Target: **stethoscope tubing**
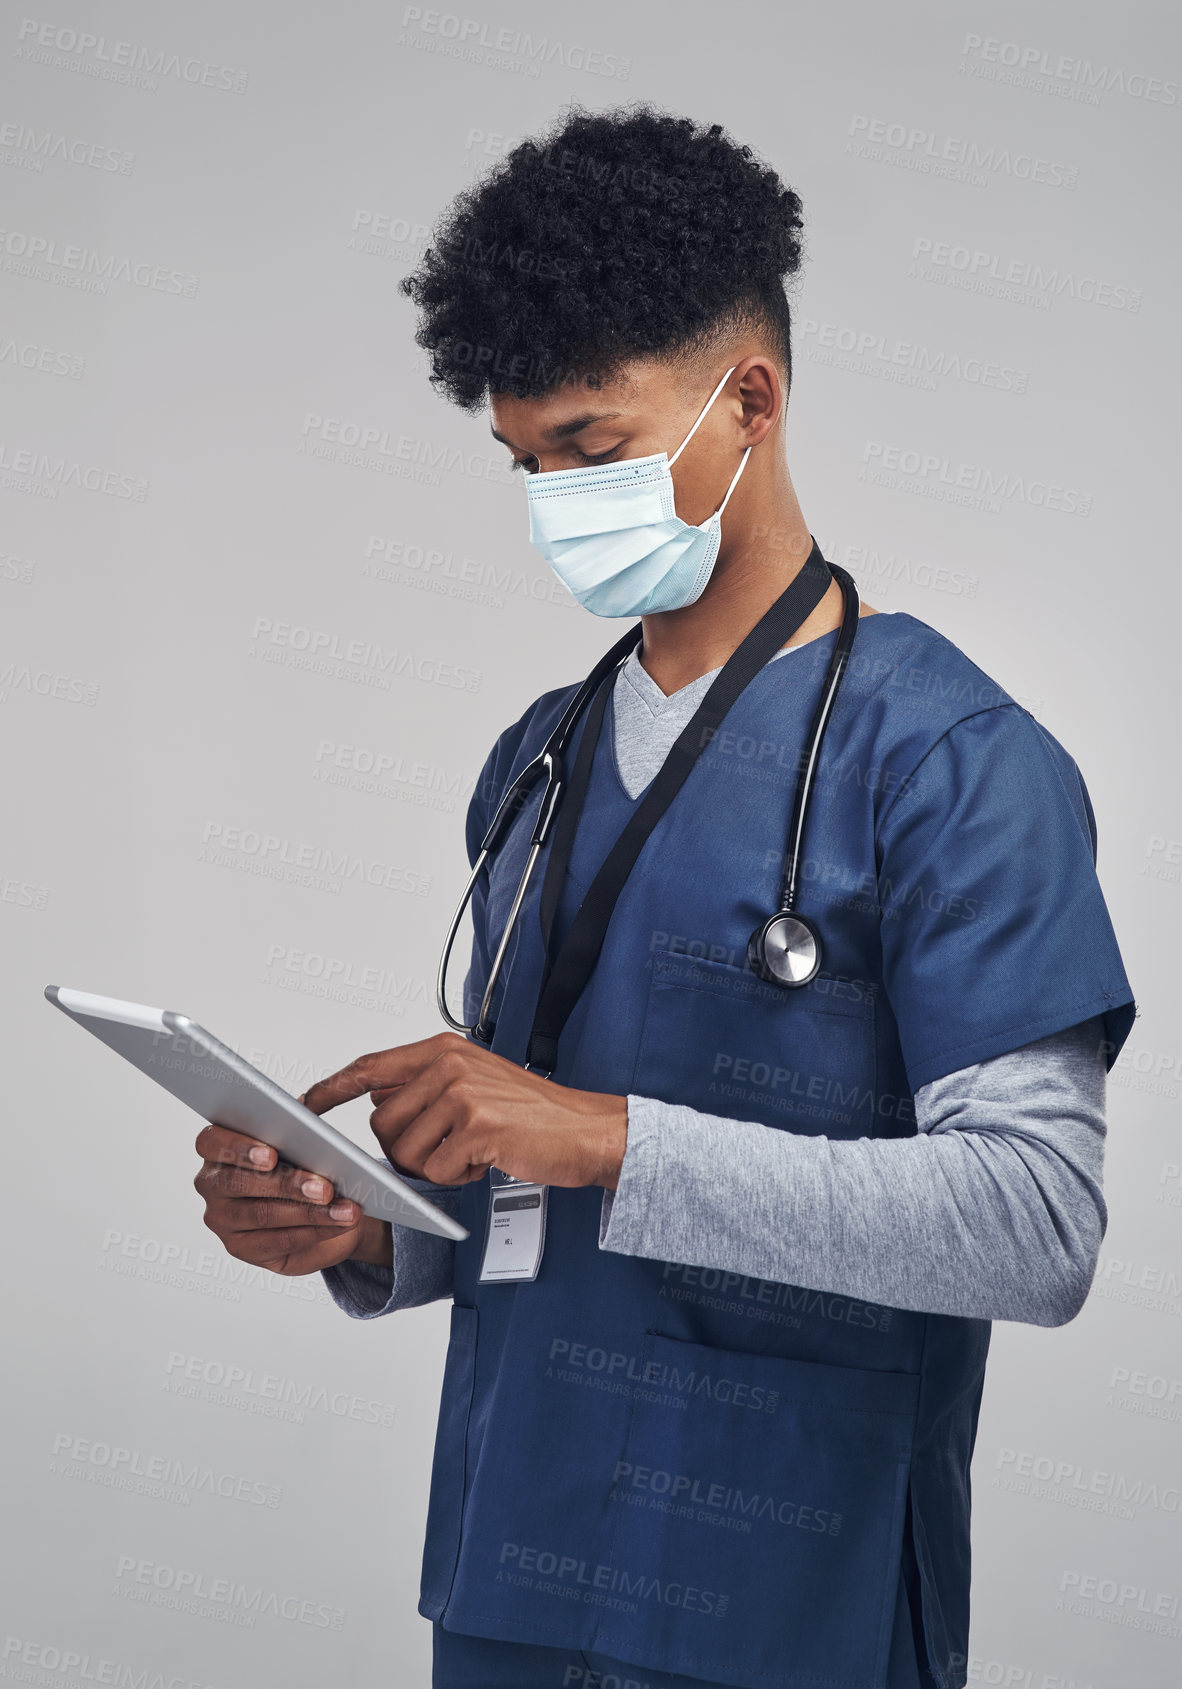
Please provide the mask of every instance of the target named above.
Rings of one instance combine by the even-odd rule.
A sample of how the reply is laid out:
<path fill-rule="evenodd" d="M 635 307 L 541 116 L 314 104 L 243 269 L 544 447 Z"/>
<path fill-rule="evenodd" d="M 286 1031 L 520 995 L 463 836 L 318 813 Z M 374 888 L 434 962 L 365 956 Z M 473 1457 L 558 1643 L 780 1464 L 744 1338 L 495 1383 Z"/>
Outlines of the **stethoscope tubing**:
<path fill-rule="evenodd" d="M 603 680 L 622 663 L 643 637 L 643 623 L 636 623 L 597 663 L 568 704 L 543 748 L 507 787 L 488 828 L 446 936 L 437 974 L 436 989 L 437 1006 L 446 1023 L 454 1030 L 469 1035 L 485 1024 L 497 983 L 537 859 L 557 815 L 566 782 L 565 755 L 577 722 Z M 544 774 L 546 785 L 531 838 L 528 858 L 492 964 L 477 1020 L 470 1025 L 456 1019 L 446 1007 L 445 978 L 457 932 L 484 865 L 537 782 Z"/>
<path fill-rule="evenodd" d="M 805 823 L 814 774 L 818 763 L 822 738 L 852 646 L 860 612 L 860 601 L 855 582 L 846 570 L 830 562 L 829 567 L 841 586 L 843 597 L 843 615 L 838 636 L 810 729 L 803 758 L 804 766 L 797 787 L 789 830 L 789 849 L 779 908 L 786 913 L 794 910 Z"/>
<path fill-rule="evenodd" d="M 565 755 L 579 718 L 604 679 L 623 662 L 643 637 L 643 624 L 637 623 L 600 659 L 573 696 L 543 748 L 506 788 L 486 833 L 446 937 L 437 973 L 436 998 L 441 1016 L 452 1029 L 469 1036 L 485 1026 L 497 984 L 537 860 L 556 817 L 566 782 Z M 445 995 L 446 972 L 458 930 L 482 870 L 532 789 L 544 775 L 546 783 L 525 866 L 490 969 L 477 1018 L 470 1026 L 454 1017 L 447 1007 Z M 861 605 L 854 579 L 840 566 L 828 563 L 843 592 L 843 618 L 808 736 L 789 829 L 789 849 L 779 908 L 785 913 L 794 911 L 804 829 L 812 785 L 824 733 L 856 632 Z"/>

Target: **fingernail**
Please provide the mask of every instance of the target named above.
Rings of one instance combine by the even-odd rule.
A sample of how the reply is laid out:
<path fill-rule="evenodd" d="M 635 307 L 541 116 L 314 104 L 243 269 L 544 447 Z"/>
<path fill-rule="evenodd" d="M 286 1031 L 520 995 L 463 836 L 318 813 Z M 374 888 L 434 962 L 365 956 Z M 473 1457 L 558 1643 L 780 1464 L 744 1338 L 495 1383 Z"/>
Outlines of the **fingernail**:
<path fill-rule="evenodd" d="M 304 1195 L 310 1199 L 315 1200 L 321 1199 L 327 1192 L 327 1185 L 321 1179 L 308 1179 L 302 1183 L 301 1188 Z"/>
<path fill-rule="evenodd" d="M 352 1218 L 352 1208 L 349 1202 L 336 1202 L 331 1205 L 328 1211 L 331 1217 L 340 1221 L 346 1221 Z"/>
<path fill-rule="evenodd" d="M 265 1165 L 270 1161 L 271 1150 L 265 1146 L 255 1145 L 249 1152 L 249 1160 L 256 1165 Z"/>

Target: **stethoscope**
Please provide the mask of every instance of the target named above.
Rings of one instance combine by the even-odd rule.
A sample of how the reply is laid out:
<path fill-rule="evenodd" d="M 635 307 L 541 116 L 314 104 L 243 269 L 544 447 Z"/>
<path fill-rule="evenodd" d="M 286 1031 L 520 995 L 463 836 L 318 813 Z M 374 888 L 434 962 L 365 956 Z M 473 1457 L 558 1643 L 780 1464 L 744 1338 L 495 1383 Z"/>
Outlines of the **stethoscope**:
<path fill-rule="evenodd" d="M 445 940 L 437 974 L 436 999 L 442 1017 L 453 1030 L 481 1038 L 486 1027 L 496 986 L 536 862 L 556 819 L 567 785 L 566 754 L 579 719 L 604 680 L 643 639 L 643 624 L 637 623 L 600 660 L 575 693 L 542 750 L 507 787 L 485 835 Z M 810 797 L 824 735 L 857 628 L 861 604 L 853 578 L 840 565 L 828 564 L 843 593 L 842 621 L 799 765 L 779 907 L 762 921 L 748 940 L 747 964 L 763 981 L 789 988 L 805 986 L 818 973 L 824 951 L 817 922 L 796 909 L 799 868 Z M 525 865 L 491 967 L 476 1020 L 470 1026 L 451 1015 L 445 997 L 446 971 L 458 929 L 480 875 L 534 786 L 544 776 L 546 782 Z"/>

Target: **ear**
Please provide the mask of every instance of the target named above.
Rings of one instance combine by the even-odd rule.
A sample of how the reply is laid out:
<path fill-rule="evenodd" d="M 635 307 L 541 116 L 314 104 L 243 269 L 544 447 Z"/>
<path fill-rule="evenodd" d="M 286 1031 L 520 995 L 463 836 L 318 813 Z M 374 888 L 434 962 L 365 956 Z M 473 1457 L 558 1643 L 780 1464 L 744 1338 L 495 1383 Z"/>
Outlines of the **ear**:
<path fill-rule="evenodd" d="M 738 385 L 734 389 L 742 408 L 743 446 L 754 446 L 760 443 L 778 423 L 786 402 L 786 393 L 777 364 L 766 354 L 753 354 L 737 364 L 735 375 Z"/>

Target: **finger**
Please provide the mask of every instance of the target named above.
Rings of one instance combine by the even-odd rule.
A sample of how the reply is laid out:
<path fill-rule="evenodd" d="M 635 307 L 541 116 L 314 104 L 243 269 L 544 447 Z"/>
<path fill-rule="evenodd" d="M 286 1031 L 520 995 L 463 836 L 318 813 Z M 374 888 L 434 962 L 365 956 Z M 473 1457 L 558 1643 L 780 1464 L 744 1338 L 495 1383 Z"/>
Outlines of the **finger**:
<path fill-rule="evenodd" d="M 224 1198 L 218 1197 L 208 1203 L 205 1219 L 210 1229 L 225 1237 L 268 1230 L 280 1230 L 303 1227 L 324 1234 L 343 1231 L 359 1225 L 362 1215 L 355 1203 L 346 1204 L 349 1213 L 335 1214 L 336 1204 L 326 1207 L 289 1200 L 254 1197 Z"/>
<path fill-rule="evenodd" d="M 400 1141 L 405 1130 L 448 1090 L 455 1092 L 457 1110 L 461 1112 L 464 1104 L 474 1103 L 487 1080 L 474 1072 L 471 1049 L 466 1040 L 458 1039 L 445 1045 L 433 1059 L 397 1088 L 390 1088 L 386 1097 L 370 1115 L 370 1125 L 384 1146 Z"/>
<path fill-rule="evenodd" d="M 369 1098 L 375 1105 L 379 1104 L 398 1091 L 402 1087 L 396 1086 L 388 1086 L 369 1091 Z"/>
<path fill-rule="evenodd" d="M 483 1178 L 496 1161 L 482 1135 L 473 1129 L 461 1128 L 451 1132 L 422 1160 L 422 1176 L 440 1185 L 458 1185 L 477 1181 Z"/>
<path fill-rule="evenodd" d="M 256 1138 L 216 1124 L 206 1124 L 196 1136 L 195 1149 L 206 1161 L 258 1167 L 265 1169 L 274 1167 L 278 1159 L 276 1151 Z"/>
<path fill-rule="evenodd" d="M 337 1199 L 333 1183 L 322 1176 L 300 1169 L 283 1167 L 268 1173 L 229 1165 L 206 1163 L 194 1180 L 194 1186 L 208 1201 L 217 1198 L 250 1198 L 301 1201 L 310 1206 L 333 1207 L 337 1218 L 349 1219 L 357 1205 L 344 1198 Z"/>
<path fill-rule="evenodd" d="M 450 1045 L 469 1047 L 469 1041 L 456 1033 L 447 1031 L 408 1044 L 360 1056 L 340 1070 L 311 1086 L 303 1097 L 304 1106 L 320 1114 L 375 1089 L 399 1087 L 433 1061 Z"/>
<path fill-rule="evenodd" d="M 476 1118 L 477 1100 L 462 1080 L 445 1086 L 417 1115 L 408 1125 L 393 1135 L 393 1142 L 386 1152 L 391 1160 L 408 1168 L 415 1176 L 428 1178 L 436 1183 L 464 1183 L 481 1176 L 495 1160 L 487 1132 Z"/>

